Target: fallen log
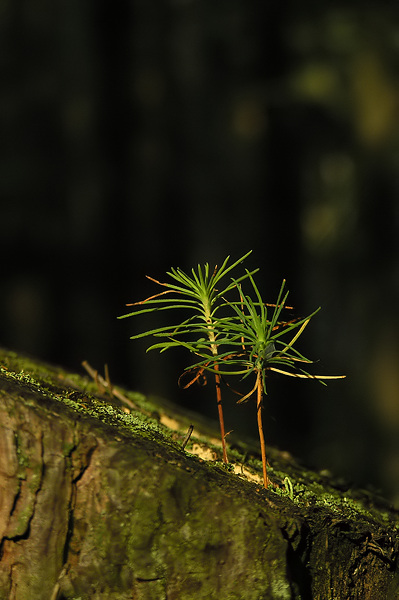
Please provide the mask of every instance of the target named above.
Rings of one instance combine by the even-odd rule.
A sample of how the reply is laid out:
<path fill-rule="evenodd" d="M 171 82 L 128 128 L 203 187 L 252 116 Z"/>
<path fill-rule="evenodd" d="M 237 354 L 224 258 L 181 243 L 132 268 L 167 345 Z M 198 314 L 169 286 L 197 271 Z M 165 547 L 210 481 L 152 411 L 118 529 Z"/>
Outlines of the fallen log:
<path fill-rule="evenodd" d="M 386 502 L 364 491 L 347 487 L 325 475 L 314 473 L 298 465 L 289 455 L 269 448 L 271 485 L 267 491 L 261 485 L 262 467 L 256 448 L 237 441 L 228 451 L 233 462 L 226 466 L 221 459 L 221 450 L 208 425 L 193 415 L 135 393 L 118 390 L 117 396 L 97 382 L 4 350 L 0 350 L 0 600 L 70 600 L 75 599 L 128 600 L 234 600 L 373 600 L 380 598 L 395 600 L 399 597 L 398 542 L 399 515 Z M 191 423 L 195 427 L 190 439 L 186 435 Z"/>

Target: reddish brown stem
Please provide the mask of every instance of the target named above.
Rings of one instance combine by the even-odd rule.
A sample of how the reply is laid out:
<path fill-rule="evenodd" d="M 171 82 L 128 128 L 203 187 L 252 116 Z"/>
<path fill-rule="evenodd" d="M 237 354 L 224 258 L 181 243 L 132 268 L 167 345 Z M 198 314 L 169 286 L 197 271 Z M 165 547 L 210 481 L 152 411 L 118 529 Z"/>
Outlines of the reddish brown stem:
<path fill-rule="evenodd" d="M 223 413 L 221 391 L 221 380 L 220 375 L 216 372 L 215 375 L 216 393 L 218 412 L 219 420 L 221 435 L 223 455 L 223 461 L 228 464 L 228 459 L 227 454 L 225 438 L 225 431 Z M 215 371 L 219 371 L 218 370 L 218 365 L 216 362 L 214 365 Z"/>
<path fill-rule="evenodd" d="M 263 470 L 263 475 L 264 487 L 267 489 L 269 481 L 267 474 L 267 463 L 265 442 L 264 438 L 262 422 L 262 407 L 263 389 L 262 376 L 261 372 L 258 372 L 257 377 L 257 419 L 258 427 L 261 449 L 262 462 Z"/>

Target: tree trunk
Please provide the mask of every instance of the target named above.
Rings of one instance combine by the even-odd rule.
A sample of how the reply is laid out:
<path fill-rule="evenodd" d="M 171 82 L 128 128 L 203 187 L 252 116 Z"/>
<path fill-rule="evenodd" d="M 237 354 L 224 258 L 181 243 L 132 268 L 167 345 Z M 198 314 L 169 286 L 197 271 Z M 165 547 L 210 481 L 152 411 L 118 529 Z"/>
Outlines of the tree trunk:
<path fill-rule="evenodd" d="M 290 457 L 268 448 L 270 487 L 266 491 L 261 484 L 262 467 L 255 450 L 238 443 L 228 450 L 235 463 L 225 467 L 203 424 L 174 408 L 151 404 L 142 395 L 125 392 L 130 410 L 112 398 L 103 397 L 97 382 L 0 350 L 0 599 L 31 600 L 107 599 L 118 600 L 243 600 L 373 600 L 380 598 L 391 600 L 399 598 L 398 551 L 398 515 L 382 502 L 359 490 L 339 490 L 329 478 L 301 469 Z M 184 449 L 181 444 L 191 421 L 195 431 Z"/>

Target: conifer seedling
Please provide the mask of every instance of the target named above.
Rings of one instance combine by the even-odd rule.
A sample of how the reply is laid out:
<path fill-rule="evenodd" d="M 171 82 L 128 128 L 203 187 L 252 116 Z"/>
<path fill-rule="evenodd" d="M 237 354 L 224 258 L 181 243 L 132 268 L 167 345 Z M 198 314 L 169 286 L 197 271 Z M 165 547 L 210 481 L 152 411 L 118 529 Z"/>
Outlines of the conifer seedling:
<path fill-rule="evenodd" d="M 231 278 L 227 284 L 220 281 L 249 256 L 249 252 L 230 265 L 228 256 L 220 267 L 211 272 L 207 262 L 203 267 L 199 265 L 188 275 L 178 268 L 167 273 L 171 281 L 164 284 L 152 278 L 148 278 L 166 289 L 144 300 L 126 305 L 138 307 L 134 311 L 118 318 L 122 318 L 164 310 L 183 311 L 184 319 L 176 324 L 160 327 L 135 335 L 131 339 L 153 336 L 162 340 L 150 346 L 147 351 L 157 349 L 162 352 L 173 347 L 182 346 L 197 357 L 197 362 L 187 367 L 185 371 L 198 373 L 190 383 L 200 378 L 206 371 L 214 374 L 224 462 L 228 463 L 221 393 L 221 378 L 240 375 L 243 380 L 253 376 L 255 381 L 249 392 L 242 396 L 238 403 L 244 402 L 256 393 L 257 422 L 261 449 L 264 487 L 268 488 L 267 462 L 262 420 L 262 397 L 267 393 L 266 384 L 267 371 L 272 371 L 288 376 L 305 379 L 315 379 L 323 383 L 327 379 L 338 379 L 346 376 L 312 375 L 303 367 L 314 363 L 298 351 L 294 346 L 314 315 L 318 312 L 319 308 L 304 318 L 285 320 L 281 317 L 284 310 L 290 308 L 286 304 L 288 294 L 283 280 L 275 305 L 264 303 L 253 276 L 258 270 L 246 271 L 240 278 Z M 243 285 L 251 282 L 253 298 L 244 292 Z M 238 294 L 234 300 L 228 298 L 234 290 Z"/>
<path fill-rule="evenodd" d="M 133 311 L 118 318 L 123 318 L 164 310 L 183 313 L 183 320 L 175 324 L 160 327 L 132 336 L 131 339 L 154 336 L 163 340 L 150 346 L 147 351 L 157 349 L 162 352 L 174 347 L 180 346 L 204 359 L 204 364 L 199 371 L 210 370 L 214 373 L 218 414 L 220 428 L 224 462 L 228 462 L 226 446 L 221 390 L 221 379 L 218 371 L 220 362 L 218 358 L 219 334 L 222 330 L 222 322 L 226 325 L 230 318 L 223 310 L 226 306 L 225 298 L 246 278 L 253 275 L 258 269 L 248 271 L 240 277 L 226 281 L 226 277 L 253 252 L 250 251 L 230 265 L 228 255 L 220 268 L 216 267 L 211 271 L 208 263 L 191 270 L 191 275 L 186 274 L 179 268 L 172 268 L 168 274 L 170 281 L 164 283 L 147 276 L 150 280 L 163 287 L 163 291 L 138 302 L 126 305 L 138 307 Z"/>
<path fill-rule="evenodd" d="M 257 422 L 261 449 L 264 487 L 268 488 L 267 463 L 266 452 L 262 420 L 262 406 L 263 396 L 267 393 L 266 384 L 267 371 L 273 371 L 287 376 L 305 379 L 316 379 L 325 385 L 324 380 L 342 378 L 346 376 L 312 375 L 300 365 L 308 365 L 314 362 L 301 354 L 294 346 L 314 315 L 319 312 L 320 308 L 304 318 L 283 321 L 281 314 L 285 308 L 293 308 L 286 305 L 288 294 L 285 290 L 285 279 L 282 283 L 276 304 L 265 304 L 251 273 L 247 271 L 247 276 L 253 286 L 254 300 L 248 295 L 244 294 L 241 283 L 237 280 L 234 282 L 239 292 L 240 300 L 229 304 L 235 317 L 220 323 L 220 337 L 228 350 L 218 355 L 220 376 L 240 375 L 244 380 L 252 375 L 256 378 L 252 389 L 237 402 L 243 403 L 256 393 Z M 202 360 L 194 366 L 200 368 L 203 364 Z M 268 309 L 273 308 L 271 316 L 268 318 Z M 289 333 L 291 338 L 288 342 L 284 339 Z"/>

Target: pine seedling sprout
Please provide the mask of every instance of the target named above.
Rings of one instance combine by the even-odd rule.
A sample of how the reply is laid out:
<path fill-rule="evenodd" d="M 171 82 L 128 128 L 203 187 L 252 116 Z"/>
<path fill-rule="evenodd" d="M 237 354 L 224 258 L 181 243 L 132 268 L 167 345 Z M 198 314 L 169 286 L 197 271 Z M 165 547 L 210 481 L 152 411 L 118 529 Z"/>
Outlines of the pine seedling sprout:
<path fill-rule="evenodd" d="M 234 318 L 220 324 L 226 336 L 225 343 L 230 346 L 230 351 L 219 356 L 225 366 L 219 369 L 220 375 L 239 375 L 244 379 L 251 375 L 255 376 L 255 383 L 248 393 L 240 399 L 239 403 L 246 401 L 256 393 L 257 422 L 261 449 L 264 487 L 268 488 L 267 464 L 266 451 L 262 419 L 262 408 L 263 396 L 267 393 L 266 384 L 267 371 L 273 371 L 288 376 L 305 379 L 315 379 L 323 383 L 327 379 L 338 379 L 346 376 L 312 375 L 303 367 L 314 363 L 298 351 L 294 346 L 314 315 L 318 313 L 319 308 L 306 317 L 287 321 L 281 319 L 281 313 L 286 307 L 288 294 L 285 290 L 285 280 L 283 280 L 275 306 L 264 304 L 251 272 L 246 274 L 252 285 L 255 300 L 244 294 L 240 281 L 235 281 L 241 300 L 229 304 L 234 313 Z M 272 315 L 268 318 L 268 309 L 273 306 Z M 290 340 L 283 340 L 289 334 Z"/>
<path fill-rule="evenodd" d="M 198 361 L 186 368 L 185 373 L 195 373 L 185 388 L 204 377 L 204 372 L 212 373 L 215 379 L 216 395 L 224 462 L 228 463 L 221 391 L 222 378 L 229 376 L 240 376 L 243 381 L 252 376 L 254 380 L 249 390 L 237 403 L 241 403 L 256 395 L 256 409 L 262 461 L 264 487 L 268 488 L 267 461 L 262 419 L 263 396 L 267 394 L 266 381 L 269 371 L 301 379 L 315 379 L 324 384 L 327 379 L 339 379 L 346 376 L 314 375 L 306 370 L 314 361 L 307 358 L 294 346 L 314 316 L 319 312 L 320 307 L 304 318 L 285 320 L 282 315 L 286 309 L 293 309 L 286 304 L 288 295 L 283 281 L 275 304 L 264 303 L 253 276 L 258 270 L 247 270 L 240 278 L 231 278 L 227 284 L 221 281 L 249 256 L 250 251 L 230 265 L 228 256 L 220 268 L 215 267 L 212 272 L 207 263 L 192 270 L 190 276 L 178 268 L 166 273 L 171 281 L 163 283 L 152 278 L 147 278 L 166 289 L 144 300 L 126 305 L 135 307 L 134 311 L 120 317 L 124 318 L 163 310 L 183 311 L 184 320 L 172 325 L 166 325 L 132 336 L 131 340 L 152 335 L 160 340 L 148 347 L 147 351 L 157 349 L 162 352 L 177 346 L 185 347 Z M 243 283 L 252 285 L 253 298 L 244 292 Z M 232 292 L 238 293 L 238 299 L 229 299 Z"/>
<path fill-rule="evenodd" d="M 225 437 L 226 437 L 224 422 L 221 391 L 221 379 L 218 372 L 219 366 L 218 349 L 220 343 L 218 339 L 221 324 L 227 322 L 230 318 L 221 315 L 221 308 L 226 306 L 225 298 L 227 294 L 248 277 L 253 275 L 257 270 L 249 271 L 237 279 L 230 279 L 227 285 L 222 280 L 250 255 L 250 251 L 230 265 L 228 255 L 220 268 L 216 267 L 211 271 L 208 263 L 198 266 L 196 271 L 193 267 L 190 276 L 179 268 L 172 268 L 167 274 L 171 281 L 164 283 L 151 277 L 147 278 L 166 289 L 144 300 L 126 305 L 136 307 L 134 311 L 118 318 L 124 318 L 157 311 L 172 310 L 173 312 L 182 311 L 187 318 L 176 324 L 163 326 L 132 336 L 131 339 L 137 339 L 142 337 L 153 336 L 162 340 L 148 347 L 147 351 L 157 349 L 162 352 L 178 346 L 185 347 L 189 352 L 201 357 L 205 361 L 201 368 L 201 373 L 207 370 L 214 373 L 218 414 L 220 428 L 224 463 L 228 462 Z"/>

